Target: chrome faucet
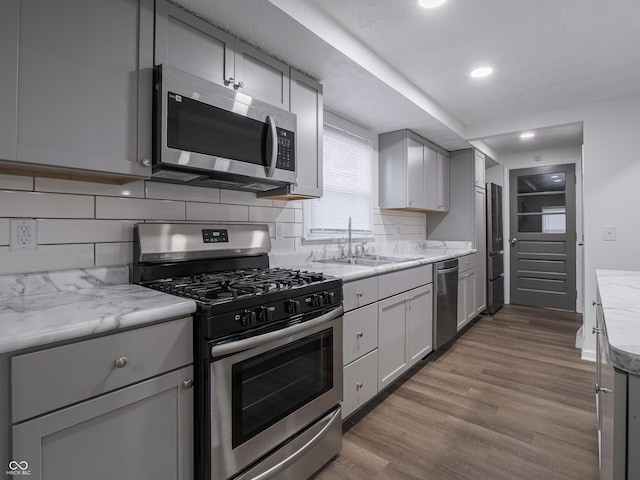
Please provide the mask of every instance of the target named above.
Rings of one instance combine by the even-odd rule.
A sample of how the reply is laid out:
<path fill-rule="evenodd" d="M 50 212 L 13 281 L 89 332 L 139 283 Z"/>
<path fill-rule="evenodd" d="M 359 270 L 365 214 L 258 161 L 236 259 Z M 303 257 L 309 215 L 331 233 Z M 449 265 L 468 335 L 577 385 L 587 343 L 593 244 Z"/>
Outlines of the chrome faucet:
<path fill-rule="evenodd" d="M 352 256 L 352 221 L 351 217 L 349 217 L 348 228 L 348 252 L 347 254 L 350 259 Z"/>

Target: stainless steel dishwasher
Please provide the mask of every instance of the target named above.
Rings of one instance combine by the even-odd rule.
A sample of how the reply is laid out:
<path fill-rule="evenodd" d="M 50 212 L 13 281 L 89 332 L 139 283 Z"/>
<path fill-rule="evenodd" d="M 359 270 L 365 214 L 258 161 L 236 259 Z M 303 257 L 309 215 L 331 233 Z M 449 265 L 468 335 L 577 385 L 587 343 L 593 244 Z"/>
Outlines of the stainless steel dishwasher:
<path fill-rule="evenodd" d="M 437 263 L 434 266 L 435 293 L 434 304 L 434 329 L 433 338 L 435 339 L 434 350 L 442 347 L 456 335 L 457 331 L 458 284 L 458 258 Z"/>

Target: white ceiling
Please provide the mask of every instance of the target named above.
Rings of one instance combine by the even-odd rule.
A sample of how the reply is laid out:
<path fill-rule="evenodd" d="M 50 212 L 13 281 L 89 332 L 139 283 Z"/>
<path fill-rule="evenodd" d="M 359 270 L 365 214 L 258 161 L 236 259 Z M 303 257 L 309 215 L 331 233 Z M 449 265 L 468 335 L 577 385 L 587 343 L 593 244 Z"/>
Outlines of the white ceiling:
<path fill-rule="evenodd" d="M 447 150 L 469 147 L 464 131 L 486 122 L 501 121 L 640 93 L 640 0 L 449 0 L 440 8 L 429 10 L 419 9 L 413 0 L 173 0 L 177 3 L 320 80 L 325 88 L 325 107 L 378 132 L 409 127 Z M 581 144 L 582 124 L 545 129 L 525 145 L 516 134 L 486 139 L 489 153 L 505 154 L 530 149 Z M 494 67 L 494 75 L 483 79 L 470 79 L 468 72 L 483 63 Z"/>

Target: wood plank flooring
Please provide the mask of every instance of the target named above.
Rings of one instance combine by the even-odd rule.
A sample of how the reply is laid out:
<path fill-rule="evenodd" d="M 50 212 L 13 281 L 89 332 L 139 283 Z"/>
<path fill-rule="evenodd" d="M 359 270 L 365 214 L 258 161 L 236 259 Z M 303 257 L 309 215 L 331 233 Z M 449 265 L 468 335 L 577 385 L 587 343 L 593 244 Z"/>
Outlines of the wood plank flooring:
<path fill-rule="evenodd" d="M 520 306 L 507 305 L 494 316 L 482 317 L 475 323 L 446 350 L 431 356 L 344 424 L 343 450 L 338 458 L 317 475 L 316 480 L 410 479 L 430 480 L 597 480 L 598 474 L 597 430 L 595 407 L 595 364 L 580 360 L 580 350 L 575 348 L 575 335 L 582 322 L 582 315 Z"/>

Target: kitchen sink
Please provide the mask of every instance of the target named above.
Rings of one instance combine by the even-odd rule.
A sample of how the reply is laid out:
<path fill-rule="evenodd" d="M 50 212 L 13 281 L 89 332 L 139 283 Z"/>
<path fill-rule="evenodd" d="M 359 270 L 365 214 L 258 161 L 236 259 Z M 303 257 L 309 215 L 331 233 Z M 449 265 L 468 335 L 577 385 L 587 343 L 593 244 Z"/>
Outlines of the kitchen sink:
<path fill-rule="evenodd" d="M 319 263 L 324 263 L 343 264 L 350 265 L 369 266 L 373 267 L 387 264 L 404 262 L 414 260 L 413 258 L 396 257 L 376 255 L 366 255 L 361 257 L 350 257 L 330 259 L 320 260 L 316 261 Z"/>

